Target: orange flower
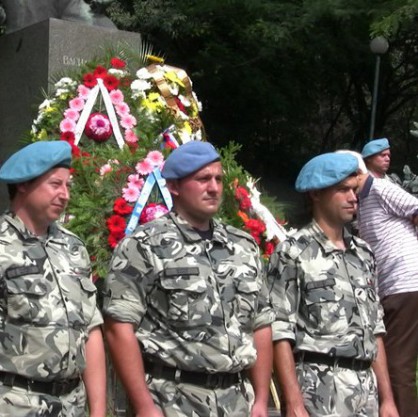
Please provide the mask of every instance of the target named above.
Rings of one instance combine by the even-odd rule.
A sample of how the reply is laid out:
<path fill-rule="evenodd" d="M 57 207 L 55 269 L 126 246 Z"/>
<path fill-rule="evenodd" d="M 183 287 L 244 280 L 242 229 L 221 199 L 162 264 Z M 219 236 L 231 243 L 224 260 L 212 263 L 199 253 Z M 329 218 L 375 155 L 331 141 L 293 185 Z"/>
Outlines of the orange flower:
<path fill-rule="evenodd" d="M 246 223 L 249 219 L 248 215 L 242 211 L 238 211 L 237 213 L 239 217 L 243 220 L 244 223 Z"/>

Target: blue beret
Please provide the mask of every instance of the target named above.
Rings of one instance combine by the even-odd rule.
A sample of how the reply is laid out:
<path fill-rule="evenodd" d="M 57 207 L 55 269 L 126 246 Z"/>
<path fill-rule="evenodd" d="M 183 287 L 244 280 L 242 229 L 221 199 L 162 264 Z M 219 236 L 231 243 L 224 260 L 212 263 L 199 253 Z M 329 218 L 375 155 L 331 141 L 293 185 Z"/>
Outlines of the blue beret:
<path fill-rule="evenodd" d="M 345 179 L 350 175 L 358 170 L 358 161 L 356 157 L 347 153 L 326 153 L 315 157 L 306 163 L 301 170 L 296 180 L 296 190 L 299 192 L 304 192 L 314 190 L 323 189 L 337 184 Z"/>
<path fill-rule="evenodd" d="M 170 154 L 165 163 L 162 172 L 163 179 L 181 179 L 193 173 L 210 163 L 219 160 L 220 156 L 212 144 L 200 141 L 190 141 L 178 147 Z"/>
<path fill-rule="evenodd" d="M 372 140 L 365 144 L 363 148 L 361 153 L 363 158 L 366 158 L 373 155 L 390 148 L 389 142 L 387 138 L 380 138 L 382 139 L 378 139 Z"/>
<path fill-rule="evenodd" d="M 71 146 L 68 142 L 59 140 L 60 141 L 41 141 L 30 144 L 15 153 L 4 163 L 0 169 L 0 181 L 8 184 L 21 183 L 38 177 L 45 173 L 57 165 L 69 168 L 71 163 Z"/>

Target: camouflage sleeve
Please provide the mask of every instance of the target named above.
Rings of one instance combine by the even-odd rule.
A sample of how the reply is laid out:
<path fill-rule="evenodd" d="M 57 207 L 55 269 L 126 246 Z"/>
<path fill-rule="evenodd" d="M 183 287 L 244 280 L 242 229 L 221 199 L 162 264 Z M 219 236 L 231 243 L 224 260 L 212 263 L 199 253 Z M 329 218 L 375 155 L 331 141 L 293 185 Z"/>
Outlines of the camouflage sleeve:
<path fill-rule="evenodd" d="M 87 329 L 89 333 L 93 328 L 94 328 L 101 325 L 103 322 L 102 314 L 101 313 L 96 304 L 94 308 L 94 311 L 92 319 L 89 324 Z"/>
<path fill-rule="evenodd" d="M 257 312 L 254 325 L 254 330 L 270 325 L 274 322 L 275 316 L 274 312 L 272 308 L 270 297 L 266 283 L 264 270 L 260 270 L 259 278 L 261 282 L 261 286 L 259 294 Z"/>
<path fill-rule="evenodd" d="M 275 315 L 275 321 L 272 326 L 273 341 L 284 339 L 295 340 L 296 316 L 299 300 L 299 292 L 297 276 L 297 267 L 294 260 L 290 257 L 287 251 L 288 247 L 288 242 L 282 242 L 271 256 L 268 268 L 267 280 L 270 291 L 272 305 Z"/>
<path fill-rule="evenodd" d="M 105 280 L 105 288 L 103 306 L 103 314 L 112 318 L 117 321 L 133 323 L 139 325 L 146 311 L 146 296 L 148 288 L 153 285 L 154 277 L 152 264 L 149 260 L 146 245 L 135 237 L 127 237 L 116 247 L 110 265 L 110 271 Z"/>
<path fill-rule="evenodd" d="M 378 282 L 377 277 L 375 256 L 372 253 L 371 270 L 372 274 L 374 278 L 374 285 L 376 288 L 376 301 L 378 304 L 377 320 L 376 323 L 374 330 L 374 334 L 377 335 L 382 335 L 386 333 L 386 329 L 383 321 L 384 313 L 383 308 L 380 302 L 380 299 L 378 295 L 378 291 L 377 284 Z"/>

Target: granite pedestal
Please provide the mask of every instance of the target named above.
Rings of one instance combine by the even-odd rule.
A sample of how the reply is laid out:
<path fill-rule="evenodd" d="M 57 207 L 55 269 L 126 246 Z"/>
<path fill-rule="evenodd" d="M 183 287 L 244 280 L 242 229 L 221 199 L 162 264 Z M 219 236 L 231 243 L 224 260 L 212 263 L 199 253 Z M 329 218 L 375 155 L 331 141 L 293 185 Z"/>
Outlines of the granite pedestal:
<path fill-rule="evenodd" d="M 30 130 L 33 120 L 36 116 L 38 106 L 44 99 L 42 91 L 48 91 L 51 85 L 52 77 L 56 80 L 65 74 L 95 57 L 100 55 L 102 51 L 110 47 L 115 47 L 119 44 L 128 45 L 131 50 L 140 50 L 141 38 L 139 34 L 94 26 L 90 26 L 77 22 L 71 22 L 52 18 L 13 33 L 0 37 L 0 97 L 0 164 L 12 153 L 22 146 L 22 140 L 26 132 Z M 0 209 L 4 209 L 7 205 L 7 196 L 4 185 L 0 184 Z"/>

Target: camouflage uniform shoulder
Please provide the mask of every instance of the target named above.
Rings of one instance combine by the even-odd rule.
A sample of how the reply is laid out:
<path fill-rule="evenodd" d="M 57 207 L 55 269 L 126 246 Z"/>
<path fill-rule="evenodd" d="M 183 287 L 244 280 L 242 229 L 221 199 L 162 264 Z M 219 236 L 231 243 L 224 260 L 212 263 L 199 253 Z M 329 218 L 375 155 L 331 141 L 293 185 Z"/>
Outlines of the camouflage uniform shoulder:
<path fill-rule="evenodd" d="M 84 246 L 85 245 L 83 241 L 80 237 L 69 230 L 59 223 L 55 223 L 54 227 L 56 227 L 56 230 L 65 237 L 68 238 L 75 240 L 76 240 Z"/>
<path fill-rule="evenodd" d="M 371 247 L 366 241 L 361 238 L 357 236 L 353 235 L 352 238 L 357 248 L 359 248 L 363 249 L 367 252 L 369 252 L 373 254 L 373 251 Z"/>
<path fill-rule="evenodd" d="M 157 238 L 159 235 L 167 233 L 167 231 L 172 230 L 178 230 L 175 224 L 167 214 L 156 219 L 140 225 L 136 228 L 132 234 L 128 236 L 134 239 L 143 241 L 144 242 L 150 239 Z"/>
<path fill-rule="evenodd" d="M 299 256 L 312 244 L 314 240 L 314 236 L 310 227 L 308 226 L 302 228 L 288 237 L 277 245 L 276 250 L 278 252 L 283 252 L 287 253 L 290 257 L 295 259 Z"/>

